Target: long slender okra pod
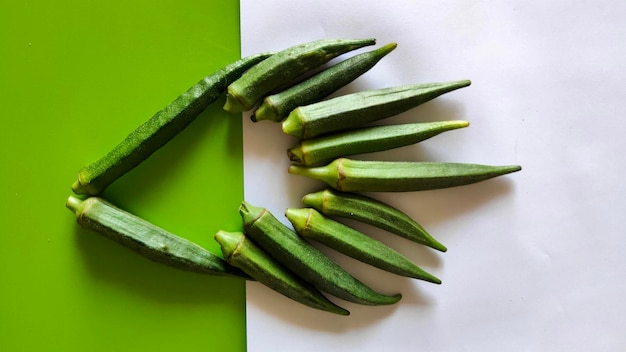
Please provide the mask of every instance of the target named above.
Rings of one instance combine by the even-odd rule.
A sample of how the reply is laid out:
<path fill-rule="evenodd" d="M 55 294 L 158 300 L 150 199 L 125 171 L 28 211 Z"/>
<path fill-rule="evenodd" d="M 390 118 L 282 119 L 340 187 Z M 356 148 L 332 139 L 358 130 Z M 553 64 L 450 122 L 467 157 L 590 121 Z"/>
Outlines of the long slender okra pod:
<path fill-rule="evenodd" d="M 350 227 L 324 216 L 311 207 L 302 209 L 287 209 L 286 215 L 298 234 L 307 239 L 314 240 L 353 258 L 392 273 L 440 284 L 442 281 L 420 268 L 403 255 L 383 243 L 372 238 Z"/>
<path fill-rule="evenodd" d="M 244 231 L 251 239 L 283 265 L 319 289 L 345 300 L 360 304 L 371 305 L 384 305 L 393 304 L 401 299 L 401 294 L 385 295 L 377 292 L 351 275 L 318 249 L 308 243 L 276 218 L 266 209 L 253 206 L 244 201 L 239 210 L 243 220 Z"/>
<path fill-rule="evenodd" d="M 216 241 L 220 244 L 224 258 L 231 265 L 240 269 L 262 284 L 296 301 L 313 308 L 323 310 L 341 315 L 349 315 L 348 311 L 336 305 L 319 292 L 316 288 L 281 265 L 267 253 L 250 240 L 242 232 L 233 232 L 219 231 L 215 236 Z"/>
<path fill-rule="evenodd" d="M 378 49 L 357 55 L 356 55 L 326 69 L 319 73 L 281 92 L 265 97 L 260 105 L 256 110 L 252 117 L 253 121 L 267 120 L 275 122 L 282 121 L 296 107 L 314 103 L 326 97 L 354 80 L 369 70 L 385 56 L 397 47 L 397 43 L 390 43 Z"/>
<path fill-rule="evenodd" d="M 72 186 L 73 191 L 77 194 L 99 195 L 107 186 L 131 170 L 177 135 L 213 102 L 224 93 L 227 86 L 244 72 L 268 57 L 270 53 L 263 53 L 250 56 L 239 60 L 225 67 L 206 77 L 179 96 L 172 102 L 159 111 L 132 132 L 121 142 L 103 157 L 81 169 L 77 180 Z"/>
<path fill-rule="evenodd" d="M 130 213 L 120 209 L 108 202 L 98 197 L 92 197 L 82 200 L 74 196 L 70 196 L 67 201 L 66 206 L 75 213 L 78 223 L 83 227 L 97 232 L 153 261 L 184 270 L 193 272 L 224 276 L 229 276 L 249 279 L 249 276 L 205 249 L 190 241 L 166 231 L 159 227 Z"/>
<path fill-rule="evenodd" d="M 358 127 L 374 121 L 390 117 L 409 110 L 421 104 L 431 100 L 441 95 L 470 85 L 469 79 L 455 82 L 419 84 L 408 85 L 364 91 L 345 95 L 296 108 L 289 115 L 282 123 L 282 129 L 286 134 L 305 139 L 332 132 Z"/>
<path fill-rule="evenodd" d="M 468 126 L 468 121 L 444 121 L 442 122 L 433 122 L 365 127 L 326 135 L 314 138 L 300 140 L 298 144 L 288 150 L 289 160 L 305 165 L 318 165 L 342 156 L 347 156 L 382 151 L 400 147 L 420 142 L 443 132 Z"/>
<path fill-rule="evenodd" d="M 337 190 L 347 192 L 357 192 L 364 191 L 397 192 L 431 190 L 465 185 L 475 183 L 506 174 L 522 170 L 519 165 L 497 166 L 462 163 L 425 162 L 364 161 L 339 158 L 324 166 L 312 167 L 293 165 L 288 168 L 289 173 L 305 176 L 322 181 Z"/>
<path fill-rule="evenodd" d="M 364 195 L 352 193 L 341 192 L 331 189 L 325 189 L 325 190 L 308 194 L 303 197 L 302 202 L 307 206 L 311 207 L 328 216 L 334 216 L 356 220 L 388 231 L 392 233 L 440 251 L 444 252 L 448 249 L 436 240 L 418 223 L 402 211 L 383 202 Z"/>
<path fill-rule="evenodd" d="M 347 52 L 366 46 L 375 44 L 375 39 L 324 39 L 293 46 L 278 52 L 263 62 L 262 66 L 256 66 L 227 87 L 227 101 L 224 106 L 224 110 L 231 112 L 240 112 L 249 110 L 259 101 L 274 90 L 302 75 L 326 63 L 335 57 Z"/>

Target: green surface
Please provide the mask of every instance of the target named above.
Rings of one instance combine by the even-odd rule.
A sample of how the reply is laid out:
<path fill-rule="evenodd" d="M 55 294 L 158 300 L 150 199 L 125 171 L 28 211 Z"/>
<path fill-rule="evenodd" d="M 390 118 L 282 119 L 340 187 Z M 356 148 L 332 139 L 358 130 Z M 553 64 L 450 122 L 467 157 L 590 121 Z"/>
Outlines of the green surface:
<path fill-rule="evenodd" d="M 0 248 L 2 288 L 0 303 L 0 351 L 188 351 L 194 349 L 209 351 L 245 351 L 245 286 L 242 281 L 182 272 L 147 260 L 97 234 L 79 228 L 71 212 L 63 206 L 79 169 L 104 154 L 147 118 L 206 75 L 239 58 L 239 3 L 214 0 L 194 1 L 119 1 L 93 2 L 61 0 L 56 2 L 36 1 L 3 2 L 0 6 L 0 79 L 2 83 L 2 171 L 0 175 L 3 244 Z M 220 229 L 234 231 L 242 228 L 237 210 L 243 196 L 241 117 L 221 112 L 222 100 L 218 101 L 182 134 L 107 190 L 103 196 L 125 210 L 129 210 L 168 230 L 221 254 L 212 236 Z"/>

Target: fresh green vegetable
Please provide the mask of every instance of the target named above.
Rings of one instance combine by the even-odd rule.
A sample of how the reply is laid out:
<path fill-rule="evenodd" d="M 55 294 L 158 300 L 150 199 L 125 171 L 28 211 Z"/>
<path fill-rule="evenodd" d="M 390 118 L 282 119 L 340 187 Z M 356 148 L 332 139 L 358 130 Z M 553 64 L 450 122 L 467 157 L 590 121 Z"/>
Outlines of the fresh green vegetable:
<path fill-rule="evenodd" d="M 293 165 L 288 168 L 289 173 L 305 176 L 322 181 L 337 190 L 347 192 L 397 192 L 431 190 L 471 184 L 521 170 L 519 165 L 499 166 L 459 163 L 422 162 L 364 161 L 339 158 L 324 166 L 312 167 Z"/>
<path fill-rule="evenodd" d="M 423 270 L 401 254 L 383 243 L 372 238 L 357 230 L 324 216 L 311 207 L 302 209 L 287 209 L 286 215 L 298 234 L 307 239 L 317 241 L 346 255 L 392 273 L 440 284 L 441 280 Z"/>
<path fill-rule="evenodd" d="M 349 315 L 348 311 L 331 302 L 314 287 L 281 265 L 271 256 L 251 241 L 241 232 L 233 232 L 219 231 L 215 236 L 216 241 L 221 245 L 223 256 L 229 264 L 240 269 L 262 284 L 296 301 L 316 309 L 322 310 L 341 315 Z"/>
<path fill-rule="evenodd" d="M 341 192 L 331 189 L 325 189 L 325 190 L 308 194 L 303 197 L 302 202 L 307 206 L 311 207 L 328 216 L 334 216 L 352 219 L 386 230 L 392 233 L 440 251 L 444 252 L 448 249 L 436 240 L 418 223 L 402 211 L 383 202 L 361 194 Z"/>
<path fill-rule="evenodd" d="M 369 70 L 385 56 L 397 47 L 397 43 L 390 43 L 378 49 L 351 57 L 287 89 L 272 95 L 265 97 L 260 105 L 252 116 L 253 121 L 267 120 L 277 122 L 284 120 L 292 110 L 298 107 L 316 102 L 326 97 L 354 80 Z"/>
<path fill-rule="evenodd" d="M 351 302 L 368 305 L 385 305 L 397 303 L 401 298 L 401 294 L 385 295 L 375 291 L 351 275 L 319 250 L 301 238 L 271 214 L 267 209 L 253 206 L 244 201 L 239 210 L 243 220 L 244 231 L 251 239 L 283 265 L 319 289 Z"/>
<path fill-rule="evenodd" d="M 449 130 L 465 127 L 470 124 L 465 121 L 446 121 L 442 122 L 434 122 L 377 126 L 354 129 L 309 139 L 300 140 L 298 144 L 288 150 L 288 155 L 291 161 L 305 165 L 319 165 L 333 160 L 339 157 L 382 151 L 417 143 Z"/>
<path fill-rule="evenodd" d="M 228 86 L 226 102 L 223 109 L 230 112 L 241 112 L 249 110 L 258 102 L 273 91 L 302 75 L 321 66 L 337 56 L 375 43 L 375 39 L 324 39 L 290 47 L 278 52 L 263 62 L 263 64 L 252 69 L 247 72 L 234 82 Z"/>
<path fill-rule="evenodd" d="M 231 266 L 222 259 L 190 241 L 168 232 L 130 213 L 120 209 L 108 202 L 98 197 L 92 197 L 82 200 L 74 196 L 70 196 L 66 203 L 67 208 L 74 212 L 77 218 L 77 222 L 83 227 L 97 232 L 110 239 L 132 250 L 153 261 L 184 270 L 201 273 L 250 279 L 248 275 L 236 268 Z"/>
<path fill-rule="evenodd" d="M 75 194 L 99 195 L 106 187 L 138 165 L 179 133 L 213 102 L 224 93 L 227 86 L 244 72 L 268 57 L 270 53 L 264 53 L 247 57 L 237 61 L 225 67 L 206 77 L 178 97 L 171 103 L 158 112 L 132 132 L 126 138 L 103 157 L 80 170 L 77 181 L 71 186 Z"/>
<path fill-rule="evenodd" d="M 303 139 L 307 139 L 324 134 L 362 126 L 368 123 L 393 116 L 409 110 L 448 92 L 471 85 L 469 80 L 441 83 L 416 84 L 365 91 L 345 95 L 296 108 L 289 115 L 282 123 L 282 129 L 284 133 Z"/>

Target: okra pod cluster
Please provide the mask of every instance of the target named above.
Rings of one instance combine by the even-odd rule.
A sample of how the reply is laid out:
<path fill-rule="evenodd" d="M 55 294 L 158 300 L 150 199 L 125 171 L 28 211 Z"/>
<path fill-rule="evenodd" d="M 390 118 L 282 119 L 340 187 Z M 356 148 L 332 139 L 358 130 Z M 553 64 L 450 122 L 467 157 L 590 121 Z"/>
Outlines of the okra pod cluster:
<path fill-rule="evenodd" d="M 361 39 L 324 39 L 296 45 L 274 53 L 263 53 L 243 58 L 206 77 L 146 121 L 102 158 L 81 169 L 72 189 L 77 196 L 69 196 L 66 206 L 75 214 L 80 225 L 95 231 L 151 260 L 185 270 L 256 281 L 294 301 L 316 309 L 340 315 L 350 315 L 349 311 L 330 300 L 326 295 L 361 305 L 388 305 L 397 303 L 402 297 L 401 293 L 382 294 L 354 276 L 314 244 L 318 243 L 390 273 L 440 285 L 442 281 L 388 245 L 341 221 L 348 219 L 370 225 L 440 252 L 448 249 L 406 212 L 363 193 L 368 192 L 416 192 L 468 185 L 521 170 L 519 165 L 494 166 L 474 163 L 415 161 L 359 160 L 358 155 L 390 150 L 419 143 L 442 133 L 469 126 L 469 121 L 424 121 L 400 124 L 380 124 L 394 116 L 411 110 L 440 96 L 471 85 L 470 80 L 430 83 L 412 83 L 329 97 L 374 67 L 398 45 L 393 43 L 343 59 L 336 64 L 325 67 L 333 58 L 377 43 L 373 38 Z M 241 228 L 234 231 L 219 230 L 213 237 L 221 247 L 221 257 L 113 205 L 99 196 L 109 185 L 132 169 L 173 138 L 220 96 L 225 96 L 224 110 L 234 113 L 252 111 L 252 121 L 268 120 L 276 123 L 284 133 L 297 139 L 295 145 L 287 150 L 287 156 L 291 162 L 287 172 L 320 181 L 326 188 L 304 195 L 302 207 L 287 208 L 284 214 L 291 226 L 286 225 L 265 208 L 242 201 L 240 208 Z"/>

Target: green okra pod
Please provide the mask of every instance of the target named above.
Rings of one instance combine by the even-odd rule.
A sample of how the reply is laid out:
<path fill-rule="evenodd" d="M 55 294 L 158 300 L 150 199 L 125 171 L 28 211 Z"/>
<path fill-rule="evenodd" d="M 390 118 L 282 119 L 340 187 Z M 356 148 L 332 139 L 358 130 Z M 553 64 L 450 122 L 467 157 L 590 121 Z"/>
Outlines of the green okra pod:
<path fill-rule="evenodd" d="M 311 207 L 301 209 L 287 209 L 286 215 L 298 234 L 307 239 L 314 240 L 353 258 L 395 274 L 440 284 L 441 280 L 420 268 L 403 255 L 385 244 L 370 237 L 357 230 L 324 216 Z"/>
<path fill-rule="evenodd" d="M 417 162 L 367 161 L 339 158 L 324 166 L 311 167 L 296 165 L 292 165 L 288 168 L 289 173 L 305 176 L 322 181 L 337 190 L 347 192 L 403 192 L 429 190 L 453 187 L 475 183 L 506 174 L 521 170 L 520 166 L 516 165 L 498 166 L 462 163 L 430 162 Z"/>
<path fill-rule="evenodd" d="M 470 85 L 470 80 L 452 82 L 420 84 L 416 84 L 363 91 L 345 95 L 296 108 L 288 116 L 282 123 L 282 129 L 284 133 L 303 139 L 306 139 L 329 133 L 362 126 L 368 123 L 393 116 L 409 110 L 421 104 L 431 100 L 441 95 Z"/>
<path fill-rule="evenodd" d="M 387 295 L 377 292 L 354 277 L 322 252 L 304 240 L 270 213 L 267 209 L 253 206 L 244 201 L 239 210 L 243 220 L 244 232 L 256 243 L 270 254 L 280 263 L 288 268 L 308 282 L 319 289 L 340 298 L 354 303 L 368 305 L 385 305 L 397 303 L 401 298 L 401 294 Z"/>
<path fill-rule="evenodd" d="M 372 126 L 325 135 L 309 139 L 300 140 L 298 144 L 288 150 L 288 155 L 291 161 L 305 165 L 317 165 L 325 163 L 340 157 L 382 151 L 417 143 L 446 131 L 466 127 L 470 124 L 466 121 L 444 121 L 442 122 L 432 122 L 392 125 Z"/>
<path fill-rule="evenodd" d="M 385 56 L 397 47 L 397 43 L 390 43 L 378 49 L 357 55 L 356 55 L 326 69 L 319 73 L 285 90 L 269 96 L 265 97 L 260 105 L 252 116 L 253 121 L 267 120 L 277 122 L 284 120 L 292 110 L 300 106 L 307 105 L 318 101 L 326 97 L 354 80 L 369 70 Z"/>
<path fill-rule="evenodd" d="M 223 109 L 230 112 L 241 112 L 249 110 L 264 97 L 276 89 L 286 84 L 300 76 L 321 66 L 337 56 L 375 43 L 375 39 L 323 39 L 290 47 L 276 53 L 263 62 L 262 66 L 256 66 L 248 71 L 228 86 L 226 102 Z"/>
<path fill-rule="evenodd" d="M 302 202 L 307 206 L 311 207 L 328 216 L 334 216 L 356 220 L 385 230 L 410 240 L 443 252 L 447 251 L 446 247 L 435 239 L 418 223 L 405 213 L 398 209 L 390 205 L 376 199 L 364 195 L 353 193 L 341 192 L 331 189 L 324 190 L 308 194 L 303 197 Z"/>
<path fill-rule="evenodd" d="M 99 159 L 81 169 L 77 181 L 71 186 L 75 194 L 98 195 L 113 182 L 134 168 L 187 127 L 194 119 L 223 94 L 227 86 L 245 71 L 267 58 L 270 53 L 262 53 L 243 58 L 221 69 L 206 77 L 179 96 L 175 100 L 155 114 L 132 132 L 109 152 Z"/>
<path fill-rule="evenodd" d="M 229 264 L 240 269 L 259 282 L 289 298 L 313 308 L 322 310 L 341 315 L 349 315 L 348 311 L 336 305 L 319 292 L 316 288 L 281 265 L 275 259 L 240 232 L 234 232 L 218 231 L 214 238 L 220 245 L 224 257 Z"/>
<path fill-rule="evenodd" d="M 69 196 L 66 205 L 77 217 L 77 222 L 83 227 L 97 232 L 153 261 L 187 271 L 223 276 L 228 276 L 249 279 L 249 276 L 212 253 L 196 244 L 188 240 L 173 234 L 149 222 L 121 209 L 98 197 L 92 197 L 82 200 L 74 196 Z"/>

